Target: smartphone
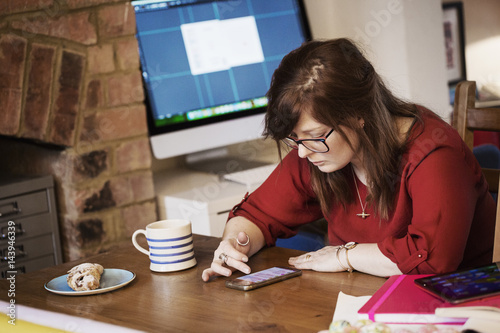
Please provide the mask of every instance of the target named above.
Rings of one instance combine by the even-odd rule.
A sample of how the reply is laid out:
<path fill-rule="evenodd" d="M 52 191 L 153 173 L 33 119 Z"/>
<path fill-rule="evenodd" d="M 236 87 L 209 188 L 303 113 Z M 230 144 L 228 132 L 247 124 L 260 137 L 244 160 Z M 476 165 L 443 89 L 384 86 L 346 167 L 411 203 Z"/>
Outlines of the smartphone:
<path fill-rule="evenodd" d="M 273 267 L 268 269 L 267 269 L 253 273 L 231 280 L 226 281 L 225 286 L 231 288 L 245 291 L 252 290 L 258 288 L 301 275 L 302 271 L 298 269 L 294 268 L 282 267 Z"/>
<path fill-rule="evenodd" d="M 472 269 L 457 271 L 456 272 L 436 275 L 415 279 L 416 285 L 448 302 L 455 304 L 500 294 L 500 262 Z"/>

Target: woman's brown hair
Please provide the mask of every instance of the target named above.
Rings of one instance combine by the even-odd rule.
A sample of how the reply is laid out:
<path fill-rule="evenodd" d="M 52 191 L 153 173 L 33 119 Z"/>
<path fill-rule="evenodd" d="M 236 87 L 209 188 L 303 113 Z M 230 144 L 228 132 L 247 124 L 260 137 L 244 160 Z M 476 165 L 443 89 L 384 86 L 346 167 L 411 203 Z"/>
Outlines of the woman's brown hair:
<path fill-rule="evenodd" d="M 395 117 L 413 117 L 419 119 L 419 112 L 415 105 L 403 101 L 392 94 L 387 88 L 371 64 L 362 54 L 353 42 L 347 39 L 337 39 L 325 41 L 310 41 L 285 56 L 273 76 L 271 85 L 267 95 L 269 102 L 265 120 L 265 135 L 277 141 L 280 150 L 280 141 L 291 134 L 302 112 L 310 112 L 316 121 L 332 127 L 350 143 L 341 126 L 354 130 L 359 138 L 359 144 L 366 170 L 369 190 L 367 201 L 382 218 L 387 218 L 393 206 L 398 186 L 400 160 L 405 148 L 405 142 L 401 143 L 400 134 L 395 121 Z M 349 169 L 345 168 L 331 173 L 324 173 L 310 164 L 312 185 L 325 215 L 334 201 L 345 205 L 356 199 L 350 191 L 348 177 L 352 177 Z M 365 127 L 360 127 L 359 122 L 362 117 Z"/>

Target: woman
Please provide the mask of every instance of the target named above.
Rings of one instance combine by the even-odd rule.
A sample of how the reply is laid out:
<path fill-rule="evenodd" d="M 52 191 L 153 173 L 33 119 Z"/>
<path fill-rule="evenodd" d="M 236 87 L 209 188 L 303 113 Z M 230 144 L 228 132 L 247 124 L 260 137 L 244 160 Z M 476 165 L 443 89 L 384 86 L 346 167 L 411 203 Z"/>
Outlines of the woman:
<path fill-rule="evenodd" d="M 265 126 L 265 135 L 292 148 L 265 183 L 233 209 L 211 266 L 201 274 L 204 282 L 217 275 L 230 276 L 235 269 L 249 274 L 248 258 L 263 247 L 274 245 L 276 238 L 292 237 L 300 226 L 323 217 L 327 220 L 330 246 L 289 259 L 289 264 L 298 268 L 332 272 L 355 270 L 375 275 L 440 273 L 491 262 L 495 213 L 496 208 L 478 163 L 455 130 L 428 109 L 396 98 L 384 85 L 372 66 L 351 41 L 344 39 L 308 42 L 285 57 L 274 75 L 268 95 L 269 102 Z"/>

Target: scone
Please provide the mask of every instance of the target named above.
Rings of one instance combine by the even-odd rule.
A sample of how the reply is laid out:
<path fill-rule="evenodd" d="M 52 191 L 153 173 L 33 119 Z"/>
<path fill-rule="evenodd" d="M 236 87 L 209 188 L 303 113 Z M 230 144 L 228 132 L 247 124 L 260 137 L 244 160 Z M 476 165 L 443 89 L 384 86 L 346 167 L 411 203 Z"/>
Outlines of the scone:
<path fill-rule="evenodd" d="M 103 273 L 104 269 L 100 264 L 84 263 L 74 267 L 68 272 L 67 283 L 73 290 L 77 291 L 81 291 L 92 290 L 97 289 L 100 285 L 100 278 Z"/>

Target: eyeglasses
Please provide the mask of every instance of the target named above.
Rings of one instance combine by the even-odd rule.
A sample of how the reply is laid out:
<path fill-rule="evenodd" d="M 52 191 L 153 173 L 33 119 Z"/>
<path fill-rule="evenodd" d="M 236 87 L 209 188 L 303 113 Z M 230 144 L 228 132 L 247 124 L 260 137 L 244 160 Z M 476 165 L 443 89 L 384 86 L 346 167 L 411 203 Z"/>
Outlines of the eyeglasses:
<path fill-rule="evenodd" d="M 293 149 L 298 149 L 300 144 L 311 151 L 318 153 L 325 153 L 329 151 L 329 148 L 325 141 L 334 130 L 333 128 L 327 135 L 321 138 L 308 139 L 296 140 L 290 137 L 286 137 L 286 138 L 282 140 L 285 144 Z"/>

